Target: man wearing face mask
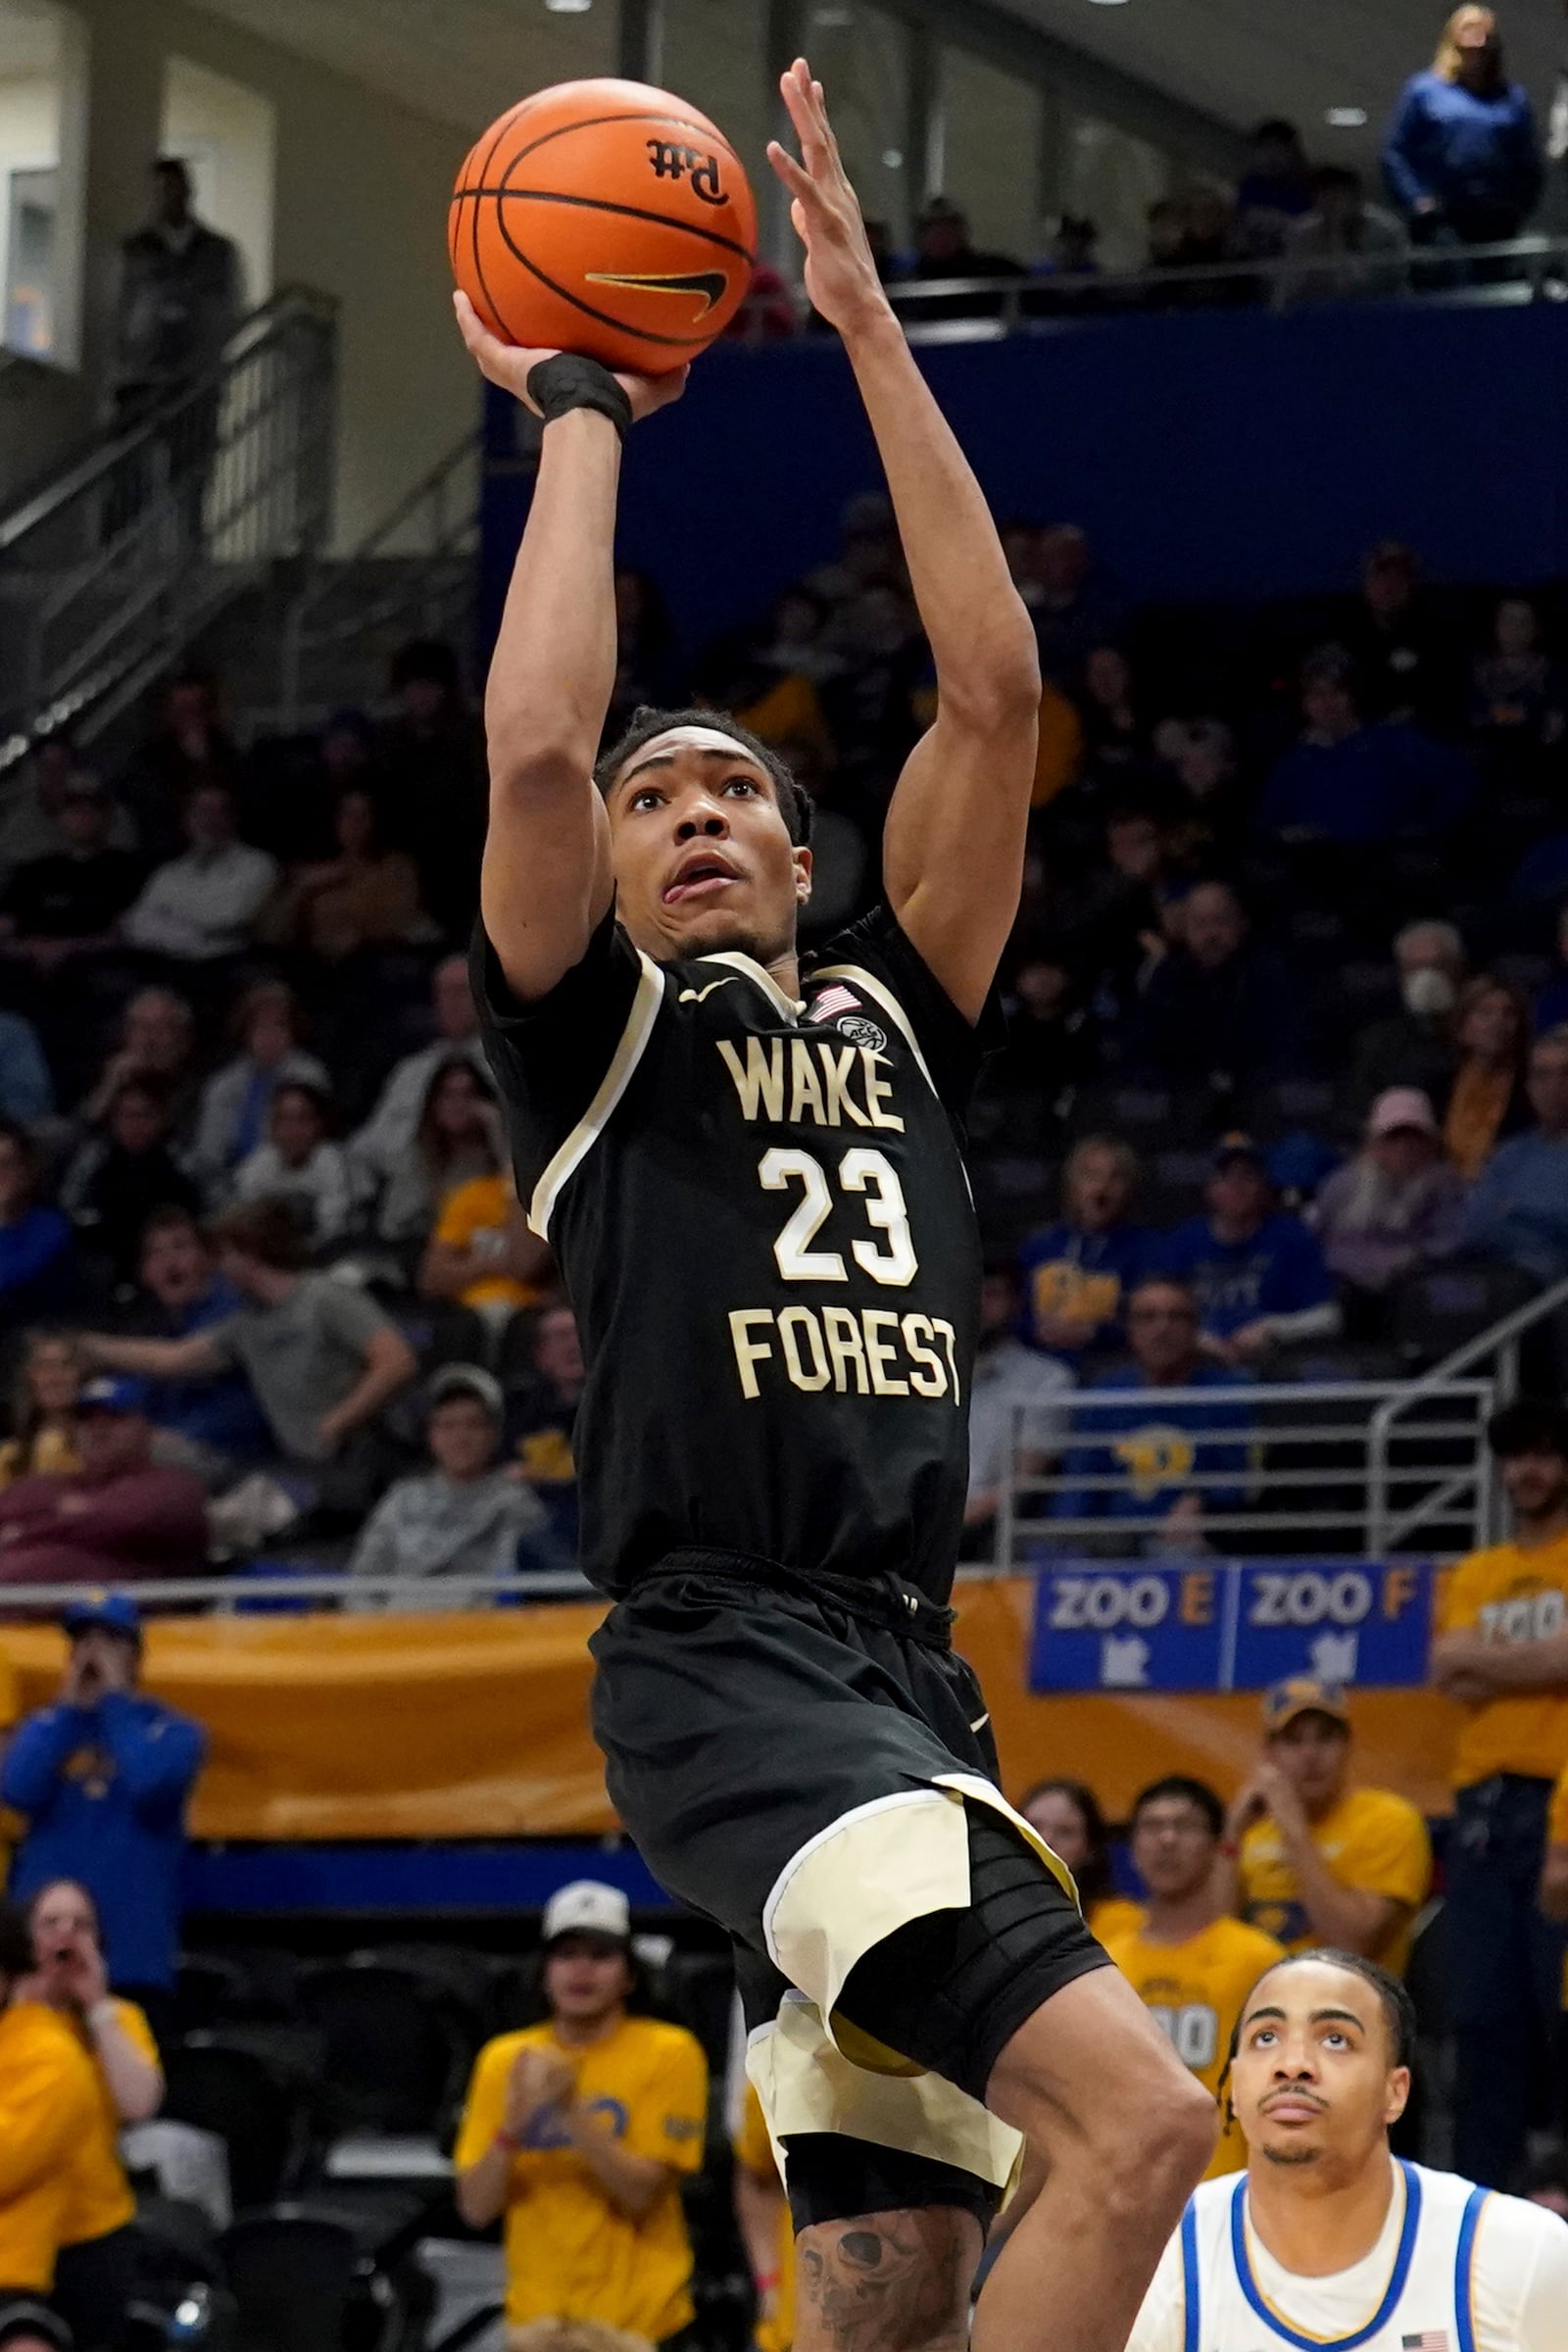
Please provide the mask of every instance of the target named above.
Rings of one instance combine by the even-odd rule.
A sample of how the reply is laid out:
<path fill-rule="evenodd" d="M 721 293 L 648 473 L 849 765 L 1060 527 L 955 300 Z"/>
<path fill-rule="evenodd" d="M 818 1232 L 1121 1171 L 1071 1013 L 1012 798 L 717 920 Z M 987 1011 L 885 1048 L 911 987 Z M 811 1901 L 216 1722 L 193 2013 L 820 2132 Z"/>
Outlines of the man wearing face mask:
<path fill-rule="evenodd" d="M 1433 1103 L 1441 1118 L 1452 1082 L 1456 1056 L 1448 1023 L 1468 969 L 1464 946 L 1457 929 L 1446 921 L 1424 920 L 1406 925 L 1394 939 L 1393 950 L 1400 990 L 1400 1009 L 1368 1026 L 1357 1040 L 1345 1101 L 1345 1119 L 1359 1132 L 1377 1097 L 1390 1088 L 1419 1088 Z"/>

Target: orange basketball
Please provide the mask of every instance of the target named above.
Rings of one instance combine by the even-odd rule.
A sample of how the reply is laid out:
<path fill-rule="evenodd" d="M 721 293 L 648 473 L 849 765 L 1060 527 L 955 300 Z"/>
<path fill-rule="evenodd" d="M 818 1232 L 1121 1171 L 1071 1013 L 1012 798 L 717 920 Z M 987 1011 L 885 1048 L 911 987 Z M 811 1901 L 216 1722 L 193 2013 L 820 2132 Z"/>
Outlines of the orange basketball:
<path fill-rule="evenodd" d="M 553 86 L 514 106 L 476 142 L 460 170 L 449 213 L 449 247 L 456 279 L 489 329 L 514 346 L 564 348 L 629 371 L 663 373 L 694 358 L 721 333 L 748 288 L 755 261 L 757 223 L 754 198 L 737 154 L 710 121 L 667 92 L 623 79 L 589 78 Z"/>

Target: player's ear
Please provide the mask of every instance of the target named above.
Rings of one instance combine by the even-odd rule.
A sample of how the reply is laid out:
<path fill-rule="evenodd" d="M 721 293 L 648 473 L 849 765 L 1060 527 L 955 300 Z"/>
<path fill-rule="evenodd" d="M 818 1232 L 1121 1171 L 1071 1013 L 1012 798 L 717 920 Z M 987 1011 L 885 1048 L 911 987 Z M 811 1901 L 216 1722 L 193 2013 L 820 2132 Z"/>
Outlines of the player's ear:
<path fill-rule="evenodd" d="M 796 896 L 798 905 L 803 906 L 808 902 L 811 892 L 812 853 L 807 846 L 796 846 L 792 853 L 795 871 Z"/>
<path fill-rule="evenodd" d="M 1391 2070 L 1387 2082 L 1385 2123 L 1391 2127 L 1402 2116 L 1409 2100 L 1412 2079 L 1410 2070 L 1405 2066 Z"/>

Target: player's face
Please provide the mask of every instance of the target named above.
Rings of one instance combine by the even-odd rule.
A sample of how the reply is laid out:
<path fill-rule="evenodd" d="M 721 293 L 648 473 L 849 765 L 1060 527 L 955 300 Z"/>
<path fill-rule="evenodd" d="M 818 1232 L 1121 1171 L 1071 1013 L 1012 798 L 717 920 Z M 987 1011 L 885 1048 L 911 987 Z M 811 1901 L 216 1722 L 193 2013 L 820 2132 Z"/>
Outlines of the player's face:
<path fill-rule="evenodd" d="M 1349 1742 L 1343 1726 L 1325 1714 L 1309 1711 L 1300 1715 L 1268 1741 L 1270 1759 L 1285 1772 L 1309 1812 L 1333 1802 L 1343 1787 Z"/>
<path fill-rule="evenodd" d="M 738 949 L 766 964 L 793 949 L 798 910 L 809 894 L 810 853 L 792 843 L 772 779 L 758 760 L 714 730 L 691 726 L 656 737 L 628 760 L 608 794 L 617 912 L 632 940 L 658 961 Z"/>
<path fill-rule="evenodd" d="M 544 1987 L 553 2015 L 582 2026 L 605 2018 L 624 2001 L 629 1988 L 630 1975 L 623 1945 L 604 1936 L 586 1934 L 563 1936 L 552 1944 L 545 1964 Z"/>
<path fill-rule="evenodd" d="M 1348 2177 L 1385 2147 L 1388 2129 L 1402 2112 L 1409 2092 L 1409 2070 L 1394 2065 L 1387 2019 L 1377 1993 L 1358 1974 L 1328 1962 L 1302 1961 L 1272 1970 L 1262 1978 L 1248 2000 L 1231 2076 L 1231 2099 L 1254 2166 L 1330 2166 Z"/>

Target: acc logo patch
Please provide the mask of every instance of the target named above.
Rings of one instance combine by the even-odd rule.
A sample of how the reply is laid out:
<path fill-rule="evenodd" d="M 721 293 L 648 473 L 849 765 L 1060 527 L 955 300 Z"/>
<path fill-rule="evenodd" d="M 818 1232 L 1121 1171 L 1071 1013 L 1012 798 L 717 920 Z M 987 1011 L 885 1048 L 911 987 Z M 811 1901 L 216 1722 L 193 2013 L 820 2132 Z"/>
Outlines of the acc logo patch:
<path fill-rule="evenodd" d="M 874 1054 L 882 1054 L 887 1050 L 888 1040 L 885 1031 L 873 1021 L 861 1014 L 846 1014 L 838 1018 L 833 1025 L 837 1031 L 855 1045 L 865 1049 Z"/>

